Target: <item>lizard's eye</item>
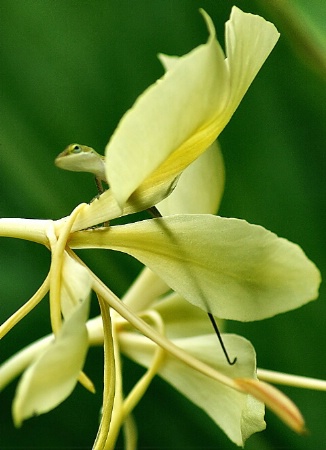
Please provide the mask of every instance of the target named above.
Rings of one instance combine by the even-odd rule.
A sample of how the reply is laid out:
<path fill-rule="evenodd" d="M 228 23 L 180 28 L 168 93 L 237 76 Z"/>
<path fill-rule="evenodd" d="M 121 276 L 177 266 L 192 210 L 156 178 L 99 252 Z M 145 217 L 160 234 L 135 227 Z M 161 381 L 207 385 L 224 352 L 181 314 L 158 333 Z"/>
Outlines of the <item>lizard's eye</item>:
<path fill-rule="evenodd" d="M 80 146 L 78 145 L 74 145 L 72 148 L 71 153 L 77 154 L 82 152 L 82 150 Z"/>

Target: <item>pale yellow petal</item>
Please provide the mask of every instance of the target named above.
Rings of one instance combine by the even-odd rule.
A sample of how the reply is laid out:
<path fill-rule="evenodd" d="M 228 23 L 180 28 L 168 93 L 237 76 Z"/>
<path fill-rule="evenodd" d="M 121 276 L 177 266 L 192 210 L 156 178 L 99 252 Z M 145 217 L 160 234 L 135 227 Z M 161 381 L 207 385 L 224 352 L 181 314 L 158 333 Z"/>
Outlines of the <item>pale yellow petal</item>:
<path fill-rule="evenodd" d="M 49 345 L 54 339 L 53 335 L 48 335 L 32 343 L 16 353 L 7 360 L 1 363 L 0 368 L 0 392 L 11 382 L 23 372 Z"/>
<path fill-rule="evenodd" d="M 137 100 L 133 107 L 124 115 L 106 148 L 106 170 L 107 178 L 116 199 L 121 207 L 134 191 L 175 151 L 181 152 L 185 160 L 189 160 L 188 164 L 210 145 L 216 138 L 203 133 L 199 143 L 194 136 L 215 115 L 223 110 L 228 94 L 226 79 L 226 70 L 223 53 L 215 37 L 215 31 L 210 18 L 205 15 L 210 31 L 210 37 L 207 43 L 196 48 L 185 56 L 179 58 L 176 64 L 158 81 L 144 92 Z M 174 174 L 168 173 L 162 167 L 162 173 L 155 176 L 157 185 L 164 174 L 164 180 Z M 180 167 L 176 167 L 175 177 L 180 171 Z"/>
<path fill-rule="evenodd" d="M 239 8 L 233 6 L 230 19 L 226 24 L 226 50 L 227 56 L 226 63 L 229 71 L 230 79 L 230 96 L 227 108 L 227 114 L 231 116 L 238 106 L 244 95 L 275 45 L 279 37 L 279 33 L 273 24 L 267 21 L 260 16 L 242 12 Z"/>
<path fill-rule="evenodd" d="M 264 405 L 249 395 L 243 394 L 205 376 L 184 364 L 175 358 L 166 354 L 165 359 L 159 374 L 164 379 L 200 408 L 204 410 L 212 419 L 227 435 L 236 445 L 242 445 L 250 435 L 265 428 L 264 415 Z M 256 378 L 255 369 L 255 352 L 250 343 L 240 336 L 224 334 L 223 340 L 229 352 L 238 357 L 238 362 L 232 366 L 228 365 L 215 335 L 207 335 L 173 340 L 174 343 L 192 355 L 232 378 Z M 119 337 L 121 349 L 127 356 L 146 367 L 150 366 L 155 345 L 144 337 L 129 333 L 121 333 Z"/>
<path fill-rule="evenodd" d="M 107 248 L 121 251 L 131 254 L 155 272 L 174 290 L 193 304 L 222 318 L 246 321 L 263 319 L 301 306 L 317 297 L 320 280 L 320 274 L 317 268 L 305 255 L 300 247 L 259 226 L 250 224 L 243 220 L 222 218 L 210 215 L 177 215 L 158 219 L 154 219 L 121 226 L 112 227 L 108 230 L 94 230 L 76 233 L 71 237 L 70 246 L 77 248 Z"/>
<path fill-rule="evenodd" d="M 20 426 L 23 421 L 27 418 L 47 412 L 55 407 L 67 398 L 75 387 L 79 375 L 84 363 L 88 347 L 88 338 L 86 326 L 86 322 L 88 315 L 89 305 L 89 301 L 87 300 L 77 306 L 74 311 L 64 323 L 54 342 L 50 344 L 47 348 L 24 373 L 18 385 L 13 405 L 13 417 L 16 426 Z"/>
<path fill-rule="evenodd" d="M 121 299 L 126 305 L 135 312 L 140 312 L 145 310 L 158 298 L 170 291 L 169 287 L 156 273 L 152 272 L 149 268 L 145 267 L 140 273 L 136 279 L 135 279 Z"/>
<path fill-rule="evenodd" d="M 109 189 L 97 198 L 93 200 L 90 204 L 84 206 L 83 210 L 79 213 L 72 227 L 72 231 L 80 230 L 95 226 L 105 222 L 121 216 L 123 213 L 112 194 L 112 191 Z M 57 220 L 55 223 L 57 235 L 60 235 L 60 230 L 64 227 L 66 222 L 69 217 Z"/>
<path fill-rule="evenodd" d="M 140 201 L 144 194 L 148 197 L 156 195 L 157 190 L 167 191 L 174 179 L 193 161 L 210 146 L 228 122 L 256 74 L 278 39 L 278 33 L 274 26 L 260 17 L 245 13 L 234 7 L 227 27 L 226 34 L 228 57 L 226 61 L 216 38 L 213 23 L 203 11 L 210 33 L 210 37 L 207 44 L 200 46 L 181 58 L 161 57 L 168 70 L 164 77 L 148 89 L 138 99 L 132 109 L 125 114 L 106 148 L 106 173 L 114 195 L 122 208 L 127 199 Z"/>
<path fill-rule="evenodd" d="M 215 140 L 230 120 L 235 110 L 264 62 L 277 42 L 279 34 L 273 24 L 269 23 L 259 16 L 245 13 L 234 7 L 229 21 L 226 26 L 226 40 L 227 58 L 224 62 L 226 75 L 226 82 L 224 83 L 223 100 L 224 106 L 221 110 L 221 97 L 215 97 L 216 92 L 220 95 L 220 82 L 216 79 L 217 84 L 212 83 L 210 98 L 213 114 L 204 116 L 202 125 L 193 132 L 183 144 L 174 150 L 170 155 L 136 190 L 134 195 L 141 198 L 145 191 L 148 196 L 158 188 L 163 189 L 169 183 L 203 152 L 207 149 L 210 144 Z M 162 56 L 161 59 L 165 67 L 172 72 L 179 64 L 179 58 Z M 213 26 L 208 16 L 203 12 L 212 34 Z"/>
<path fill-rule="evenodd" d="M 189 337 L 212 333 L 212 325 L 205 311 L 191 304 L 180 296 L 179 294 L 172 292 L 172 293 L 159 300 L 150 307 L 158 312 L 164 322 L 165 334 L 170 339 L 182 337 Z"/>
<path fill-rule="evenodd" d="M 179 59 L 179 57 L 178 56 L 174 56 L 163 54 L 159 54 L 158 57 L 163 66 L 165 70 L 166 71 L 171 70 L 177 63 Z"/>
<path fill-rule="evenodd" d="M 214 142 L 209 149 L 183 171 L 173 192 L 156 206 L 162 215 L 187 214 L 199 214 L 216 213 L 223 195 L 225 175 L 223 157 L 218 143 Z"/>

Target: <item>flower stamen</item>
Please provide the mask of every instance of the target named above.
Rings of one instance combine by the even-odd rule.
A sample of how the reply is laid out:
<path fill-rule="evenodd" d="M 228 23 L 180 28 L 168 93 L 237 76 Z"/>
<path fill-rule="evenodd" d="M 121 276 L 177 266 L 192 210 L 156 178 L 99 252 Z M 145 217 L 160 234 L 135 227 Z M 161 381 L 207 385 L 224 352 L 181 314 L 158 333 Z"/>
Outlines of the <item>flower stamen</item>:
<path fill-rule="evenodd" d="M 231 366 L 235 364 L 237 360 L 237 357 L 236 357 L 231 361 L 222 338 L 221 334 L 218 328 L 217 324 L 213 315 L 209 312 L 208 311 L 208 316 L 213 326 L 215 332 L 217 336 L 222 349 L 225 356 L 229 365 L 231 365 Z"/>

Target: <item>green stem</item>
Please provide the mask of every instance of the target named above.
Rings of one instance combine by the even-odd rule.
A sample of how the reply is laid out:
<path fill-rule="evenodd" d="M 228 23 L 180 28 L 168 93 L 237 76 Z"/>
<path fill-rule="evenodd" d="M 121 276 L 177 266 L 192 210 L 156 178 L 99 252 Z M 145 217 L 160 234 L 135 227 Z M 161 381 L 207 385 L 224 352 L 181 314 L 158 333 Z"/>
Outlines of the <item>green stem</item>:
<path fill-rule="evenodd" d="M 115 362 L 115 394 L 112 413 L 111 420 L 110 428 L 107 437 L 105 445 L 104 450 L 113 450 L 120 431 L 122 421 L 123 401 L 122 373 L 120 354 L 117 331 L 116 327 L 112 327 L 113 347 Z M 113 316 L 117 312 L 112 311 Z"/>
<path fill-rule="evenodd" d="M 159 345 L 154 354 L 152 363 L 149 368 L 146 372 L 136 384 L 131 391 L 125 400 L 123 406 L 123 410 L 124 418 L 128 416 L 144 395 L 150 384 L 152 380 L 158 372 L 164 359 L 165 351 Z M 154 311 L 150 311 L 146 314 L 157 328 L 160 334 L 164 335 L 164 324 L 159 314 Z"/>
<path fill-rule="evenodd" d="M 257 375 L 259 379 L 271 383 L 284 385 L 301 388 L 318 390 L 322 391 L 326 391 L 326 381 L 318 379 L 288 374 L 262 369 L 257 369 Z"/>
<path fill-rule="evenodd" d="M 63 227 L 61 228 L 59 237 L 56 241 L 56 236 L 49 236 L 49 241 L 51 246 L 52 256 L 50 271 L 50 307 L 51 325 L 55 335 L 61 327 L 62 320 L 61 317 L 61 287 L 62 269 L 64 258 L 64 251 L 74 223 L 77 217 L 86 205 L 82 203 L 77 206 L 68 218 Z"/>
<path fill-rule="evenodd" d="M 125 450 L 136 450 L 137 448 L 137 428 L 134 420 L 131 414 L 125 418 L 124 426 L 123 431 L 124 429 Z"/>
<path fill-rule="evenodd" d="M 109 432 L 115 394 L 115 359 L 113 343 L 112 329 L 112 325 L 109 308 L 102 298 L 98 296 L 103 326 L 104 344 L 104 380 L 103 401 L 101 421 L 96 439 L 93 448 L 95 450 L 100 450 L 104 449 Z"/>
<path fill-rule="evenodd" d="M 50 283 L 49 278 L 49 274 L 47 276 L 42 284 L 35 294 L 20 308 L 5 321 L 0 327 L 0 339 L 4 337 L 7 333 L 35 307 L 45 296 L 49 290 Z"/>

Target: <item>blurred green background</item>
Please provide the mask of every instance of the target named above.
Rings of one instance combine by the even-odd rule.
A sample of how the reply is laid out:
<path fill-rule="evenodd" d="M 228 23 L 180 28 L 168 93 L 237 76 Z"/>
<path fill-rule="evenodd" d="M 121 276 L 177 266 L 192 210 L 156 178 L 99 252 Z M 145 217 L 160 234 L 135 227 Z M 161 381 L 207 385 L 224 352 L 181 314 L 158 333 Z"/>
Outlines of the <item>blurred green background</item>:
<path fill-rule="evenodd" d="M 206 41 L 207 31 L 198 10 L 201 6 L 213 17 L 220 41 L 233 2 L 224 0 L 137 0 L 0 0 L 0 157 L 0 217 L 55 218 L 66 216 L 80 202 L 89 200 L 96 194 L 92 176 L 61 171 L 53 165 L 54 157 L 72 141 L 89 145 L 102 152 L 118 121 L 142 91 L 163 73 L 156 56 L 158 52 L 179 55 Z M 326 10 L 324 0 L 310 0 L 308 9 L 304 0 L 287 2 L 297 9 L 289 17 L 276 8 L 279 2 L 235 1 L 243 10 L 258 13 L 275 22 L 282 33 L 282 37 L 220 139 L 225 158 L 227 181 L 220 214 L 229 217 L 238 217 L 263 226 L 299 244 L 325 275 L 326 269 L 325 218 L 326 69 L 324 58 L 326 46 L 325 24 Z M 11 407 L 15 386 L 14 382 L 1 393 L 0 449 L 25 448 L 91 448 L 97 429 L 102 387 L 102 349 L 91 349 L 87 361 L 86 371 L 96 384 L 98 394 L 92 395 L 79 386 L 66 402 L 50 413 L 28 421 L 18 431 L 12 426 Z M 326 314 L 325 291 L 322 287 L 320 299 L 300 309 L 265 321 L 245 324 L 230 323 L 228 329 L 249 338 L 256 347 L 259 367 L 326 379 L 325 346 L 325 320 Z M 232 449 L 236 448 L 206 416 L 158 378 L 135 411 L 139 432 L 139 448 L 181 449 L 196 448 Z M 44 279 L 49 267 L 49 251 L 35 244 L 1 237 L 0 248 L 0 317 L 1 323 L 34 293 Z M 310 435 L 298 437 L 267 411 L 267 430 L 250 438 L 245 447 L 250 450 L 325 448 L 326 393 L 284 388 L 301 409 L 306 419 Z M 141 267 L 139 263 L 118 253 L 87 251 L 82 257 L 120 296 Z M 4 360 L 16 350 L 49 332 L 48 304 L 44 301 L 0 343 L 0 362 Z M 125 360 L 126 386 L 130 386 L 142 373 L 142 369 Z M 92 315 L 99 311 L 94 300 Z M 297 17 L 303 26 L 297 27 Z"/>

